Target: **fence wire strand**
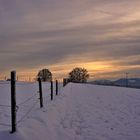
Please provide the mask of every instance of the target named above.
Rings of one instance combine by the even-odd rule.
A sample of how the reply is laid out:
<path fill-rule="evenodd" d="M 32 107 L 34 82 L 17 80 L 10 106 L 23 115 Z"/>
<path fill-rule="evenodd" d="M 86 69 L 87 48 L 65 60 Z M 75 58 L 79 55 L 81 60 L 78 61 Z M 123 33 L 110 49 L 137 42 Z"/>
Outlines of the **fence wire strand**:
<path fill-rule="evenodd" d="M 0 123 L 1 127 L 2 126 L 10 127 L 11 125 L 10 124 Z"/>
<path fill-rule="evenodd" d="M 34 94 L 20 103 L 18 104 L 17 105 L 16 109 L 17 115 L 17 117 L 19 113 L 19 121 L 18 119 L 16 123 L 17 125 L 17 126 L 26 119 L 36 106 L 37 103 L 39 103 L 39 92 L 38 92 Z M 21 115 L 20 111 L 18 114 L 18 110 L 21 106 L 21 108 L 26 104 L 30 102 L 31 101 L 32 101 L 30 107 L 27 111 L 25 109 Z M 46 97 L 48 98 L 51 94 L 50 95 L 51 87 L 46 86 L 48 87 L 44 89 L 47 89 L 43 91 L 47 94 L 43 94 L 46 95 L 43 97 L 47 98 Z M 31 82 L 29 83 L 17 83 L 17 86 L 21 86 L 19 85 L 23 86 L 21 85 L 25 86 L 29 84 L 32 86 L 33 85 L 37 85 L 37 82 Z M 0 107 L 3 107 L 5 110 L 5 108 L 9 108 L 12 106 L 8 105 L 0 104 Z M 0 123 L 0 126 L 12 127 L 10 126 L 12 125 L 4 123 Z M 10 85 L 10 82 L 6 82 L 4 83 L 0 83 L 0 85 L 3 84 L 7 85 L 6 84 Z M 62 87 L 58 87 L 58 92 L 60 92 L 61 88 Z M 36 98 L 38 94 L 38 98 L 36 100 Z M 41 86 L 44 87 L 44 86 L 45 85 Z"/>
<path fill-rule="evenodd" d="M 6 82 L 8 83 L 4 82 L 6 83 L 1 83 L 0 81 L 0 85 L 9 85 L 10 87 L 10 83 Z"/>
<path fill-rule="evenodd" d="M 21 123 L 28 115 L 34 108 L 35 106 L 38 102 L 38 100 L 37 100 L 28 111 L 27 111 L 25 115 L 23 115 L 23 116 L 19 121 L 18 119 L 17 124 Z"/>
<path fill-rule="evenodd" d="M 2 105 L 1 103 L 0 107 L 6 107 L 10 108 L 12 106 L 8 105 Z"/>
<path fill-rule="evenodd" d="M 39 94 L 36 93 L 35 94 L 22 102 L 17 105 L 18 106 L 24 105 L 24 104 L 28 102 Z"/>
<path fill-rule="evenodd" d="M 17 83 L 17 85 L 24 86 L 29 85 L 33 85 L 38 83 L 36 82 L 30 82 L 26 83 Z"/>

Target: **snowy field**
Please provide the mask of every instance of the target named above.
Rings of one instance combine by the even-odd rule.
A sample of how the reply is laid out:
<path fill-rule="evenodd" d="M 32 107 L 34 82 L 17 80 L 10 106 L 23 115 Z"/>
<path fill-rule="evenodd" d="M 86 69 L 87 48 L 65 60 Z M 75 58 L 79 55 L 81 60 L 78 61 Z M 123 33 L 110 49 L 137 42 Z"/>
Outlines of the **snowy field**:
<path fill-rule="evenodd" d="M 44 106 L 41 110 L 39 106 L 38 95 L 38 83 L 22 83 L 24 82 L 17 83 L 17 103 L 18 107 L 17 114 L 17 132 L 13 134 L 8 133 L 11 129 L 9 125 L 10 123 L 10 84 L 7 82 L 0 82 L 0 140 L 140 140 L 140 89 L 134 89 L 117 87 L 101 86 L 85 84 L 74 84 L 70 83 L 63 89 L 61 84 L 59 87 L 59 96 L 55 97 L 53 101 L 50 101 L 50 83 L 43 83 L 43 92 Z M 2 125 L 7 124 L 7 127 Z"/>

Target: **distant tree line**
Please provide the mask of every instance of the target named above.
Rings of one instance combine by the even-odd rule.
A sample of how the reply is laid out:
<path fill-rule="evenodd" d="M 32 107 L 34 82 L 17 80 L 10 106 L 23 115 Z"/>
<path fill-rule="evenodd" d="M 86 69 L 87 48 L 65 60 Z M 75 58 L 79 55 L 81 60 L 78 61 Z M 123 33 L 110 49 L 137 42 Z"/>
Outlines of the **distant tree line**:
<path fill-rule="evenodd" d="M 87 82 L 87 81 L 89 77 L 88 71 L 84 68 L 77 67 L 75 68 L 70 72 L 68 74 L 68 78 L 67 78 L 69 82 L 79 83 L 83 83 Z M 43 69 L 39 71 L 37 75 L 37 79 L 39 78 L 44 82 L 48 81 L 47 82 L 53 81 L 51 80 L 53 79 L 51 71 L 48 69 Z"/>

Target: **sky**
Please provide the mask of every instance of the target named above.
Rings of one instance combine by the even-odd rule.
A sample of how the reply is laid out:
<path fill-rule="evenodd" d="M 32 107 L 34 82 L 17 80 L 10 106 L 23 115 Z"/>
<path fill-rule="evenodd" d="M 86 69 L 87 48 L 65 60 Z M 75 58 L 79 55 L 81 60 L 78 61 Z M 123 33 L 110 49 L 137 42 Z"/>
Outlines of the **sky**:
<path fill-rule="evenodd" d="M 0 76 L 8 75 L 11 70 L 16 70 L 19 75 L 23 76 L 28 75 L 33 76 L 37 74 L 38 70 L 44 68 L 48 68 L 53 74 L 55 78 L 59 78 L 66 77 L 69 72 L 75 67 L 85 67 L 89 72 L 91 79 L 106 78 L 112 78 L 124 76 L 126 72 L 133 75 L 140 76 L 140 9 L 139 11 L 140 4 L 140 0 L 0 0 Z"/>

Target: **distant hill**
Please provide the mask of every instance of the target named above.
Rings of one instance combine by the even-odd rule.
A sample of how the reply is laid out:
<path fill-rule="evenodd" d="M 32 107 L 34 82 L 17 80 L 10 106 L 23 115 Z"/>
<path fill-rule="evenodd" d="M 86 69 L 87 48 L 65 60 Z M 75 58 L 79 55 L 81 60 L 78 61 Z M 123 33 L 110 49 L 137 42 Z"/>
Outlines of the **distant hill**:
<path fill-rule="evenodd" d="M 113 81 L 107 80 L 96 80 L 94 81 L 88 82 L 92 84 L 103 85 L 113 85 Z"/>
<path fill-rule="evenodd" d="M 124 78 L 114 81 L 114 85 L 121 86 L 135 87 L 140 87 L 140 78 L 131 78 L 127 79 Z"/>
<path fill-rule="evenodd" d="M 130 78 L 128 79 L 122 78 L 114 81 L 108 80 L 97 80 L 89 82 L 90 83 L 92 84 L 103 85 L 117 86 L 121 86 L 126 87 L 126 86 L 131 87 L 136 87 L 140 88 L 140 78 Z"/>

